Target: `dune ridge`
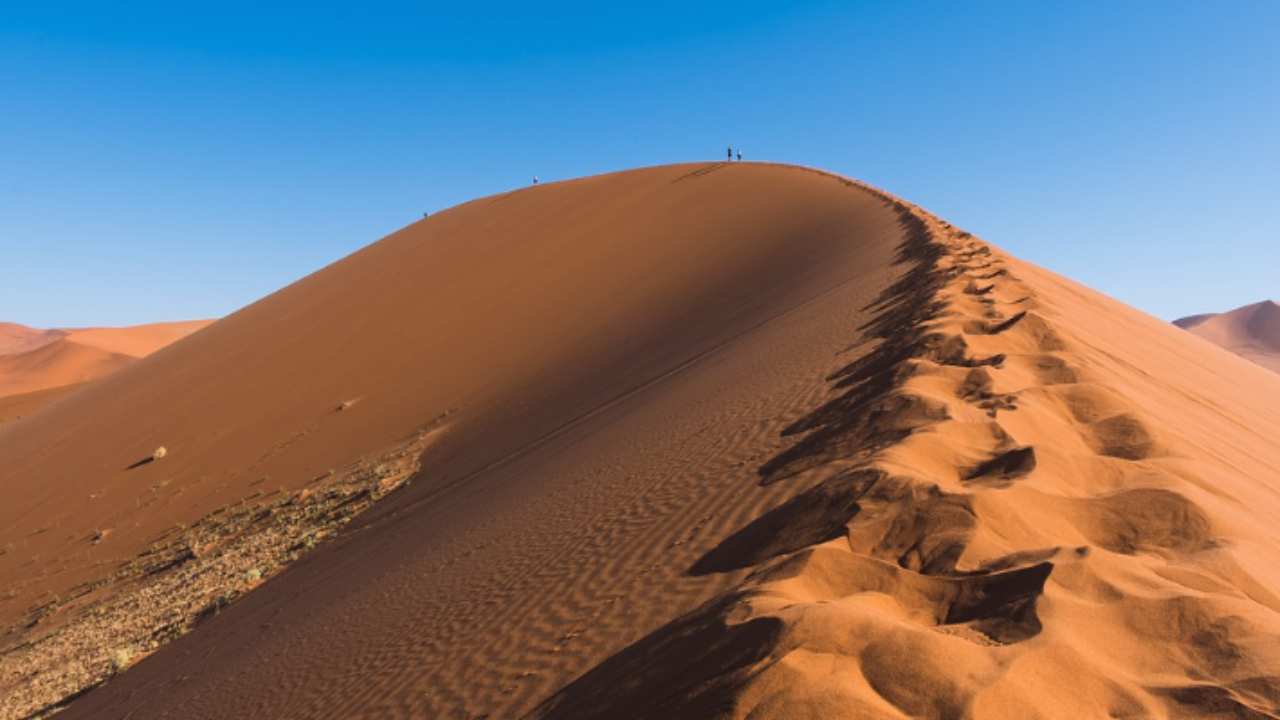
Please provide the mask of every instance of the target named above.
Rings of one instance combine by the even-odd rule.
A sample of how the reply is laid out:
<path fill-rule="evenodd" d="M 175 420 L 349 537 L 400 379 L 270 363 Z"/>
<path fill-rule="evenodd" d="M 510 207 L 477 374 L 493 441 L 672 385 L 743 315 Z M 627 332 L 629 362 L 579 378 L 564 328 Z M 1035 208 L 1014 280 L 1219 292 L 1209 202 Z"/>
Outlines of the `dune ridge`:
<path fill-rule="evenodd" d="M 731 591 L 620 652 L 539 705 L 530 718 L 1276 717 L 1280 715 L 1280 600 L 1276 595 L 1276 535 L 1265 526 L 1276 507 L 1275 464 L 1242 468 L 1205 463 L 1206 439 L 1159 422 L 1120 372 L 1143 372 L 1104 350 L 1081 308 L 1120 310 L 1115 303 L 1012 258 L 915 206 L 897 201 L 910 232 L 898 260 L 911 268 L 878 302 L 870 329 L 882 342 L 871 352 L 828 377 L 836 396 L 786 431 L 798 441 L 760 467 L 761 484 L 804 483 L 809 489 L 737 531 L 690 568 L 696 574 L 751 568 L 751 576 Z M 1131 311 L 1110 323 L 1149 338 L 1163 334 L 1151 320 Z M 1274 410 L 1249 440 L 1275 462 Z M 1256 377 L 1275 401 L 1280 386 Z M 1074 327 L 1059 320 L 1074 310 Z"/>

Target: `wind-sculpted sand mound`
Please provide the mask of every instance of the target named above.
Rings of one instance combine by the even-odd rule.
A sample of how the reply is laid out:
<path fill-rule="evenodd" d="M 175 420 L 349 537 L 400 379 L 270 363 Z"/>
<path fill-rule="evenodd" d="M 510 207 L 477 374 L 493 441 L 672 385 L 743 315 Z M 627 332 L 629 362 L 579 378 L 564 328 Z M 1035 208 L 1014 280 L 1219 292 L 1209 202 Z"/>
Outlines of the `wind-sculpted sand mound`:
<path fill-rule="evenodd" d="M 110 328 L 61 329 L 38 330 L 11 323 L 0 323 L 0 405 L 13 410 L 0 410 L 0 423 L 31 414 L 56 398 L 66 395 L 75 386 L 110 374 L 209 324 L 209 321 L 189 321 Z"/>
<path fill-rule="evenodd" d="M 67 338 L 79 344 L 94 347 L 111 352 L 139 357 L 144 357 L 211 324 L 210 319 L 189 321 L 165 322 L 119 327 L 78 328 L 66 330 Z"/>
<path fill-rule="evenodd" d="M 21 491 L 11 533 L 19 557 L 0 556 L 0 573 L 21 593 L 11 649 L 0 657 L 13 716 L 68 702 L 65 717 L 801 718 L 1280 717 L 1280 573 L 1278 569 L 1280 378 L 1102 296 L 1015 259 L 911 205 L 851 181 L 794 167 L 709 164 L 656 168 L 532 188 L 467 204 L 410 227 L 172 347 L 142 372 L 130 369 L 20 425 L 19 466 L 59 483 L 91 476 L 50 513 L 51 491 Z M 92 461 L 39 450 L 53 433 L 88 444 Z M 37 551 L 67 558 L 33 581 L 22 576 Z M 126 421 L 106 403 L 122 394 L 141 406 Z"/>
<path fill-rule="evenodd" d="M 1280 372 L 1280 306 L 1271 301 L 1263 301 L 1224 313 L 1196 315 L 1175 320 L 1174 324 L 1190 332 L 1273 371 Z"/>
<path fill-rule="evenodd" d="M 0 397 L 31 393 L 52 388 L 80 383 L 112 373 L 134 361 L 134 357 L 84 345 L 63 338 L 20 354 L 0 355 Z"/>
<path fill-rule="evenodd" d="M 15 323 L 7 322 L 0 322 L 0 356 L 27 352 L 53 342 L 66 335 L 65 331 L 53 329 L 38 329 Z"/>

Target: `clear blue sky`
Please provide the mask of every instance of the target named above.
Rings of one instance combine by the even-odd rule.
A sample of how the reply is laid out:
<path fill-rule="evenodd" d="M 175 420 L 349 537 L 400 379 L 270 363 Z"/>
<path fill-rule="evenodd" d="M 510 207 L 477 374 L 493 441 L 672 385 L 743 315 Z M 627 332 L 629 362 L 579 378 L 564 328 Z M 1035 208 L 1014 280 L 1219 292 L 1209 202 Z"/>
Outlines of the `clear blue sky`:
<path fill-rule="evenodd" d="M 1167 319 L 1280 296 L 1280 139 L 1280 3 L 1274 2 L 737 2 L 644 3 L 632 11 L 600 4 L 350 3 L 338 8 L 299 4 L 264 11 L 257 3 L 221 2 L 192 10 L 173 3 L 10 3 L 0 15 L 0 318 L 41 326 L 129 323 L 223 315 L 434 210 L 527 183 L 533 174 L 549 180 L 656 163 L 718 158 L 730 142 L 751 158 L 814 165 L 861 178 L 900 194 L 1015 252 Z"/>

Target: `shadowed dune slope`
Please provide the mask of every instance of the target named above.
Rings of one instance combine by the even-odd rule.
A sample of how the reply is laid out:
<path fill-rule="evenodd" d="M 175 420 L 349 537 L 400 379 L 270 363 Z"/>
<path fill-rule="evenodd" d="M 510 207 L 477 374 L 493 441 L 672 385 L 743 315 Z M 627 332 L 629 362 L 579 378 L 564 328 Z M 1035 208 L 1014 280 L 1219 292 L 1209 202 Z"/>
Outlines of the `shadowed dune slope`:
<path fill-rule="evenodd" d="M 1174 324 L 1213 343 L 1274 371 L 1280 372 L 1280 304 L 1267 300 L 1224 313 L 1196 315 L 1175 320 Z"/>
<path fill-rule="evenodd" d="M 381 504 L 363 524 L 165 649 L 174 658 L 148 660 L 77 702 L 110 702 L 118 682 L 181 666 L 183 640 L 216 639 L 235 662 L 201 661 L 203 683 L 170 709 L 188 716 L 313 714 L 320 707 L 351 717 L 376 693 L 432 716 L 453 707 L 514 703 L 524 709 L 621 645 L 713 595 L 719 580 L 672 590 L 667 557 L 675 542 L 688 564 L 703 547 L 683 543 L 704 522 L 703 544 L 775 497 L 739 493 L 755 464 L 777 448 L 789 403 L 795 416 L 823 390 L 813 383 L 861 321 L 860 309 L 890 281 L 900 219 L 880 198 L 818 173 L 756 164 L 698 164 L 653 168 L 528 188 L 467 203 L 410 226 L 0 431 L 6 504 L 0 505 L 1 582 L 12 593 L 0 607 L 12 640 L 71 626 L 106 592 L 96 581 L 138 557 L 171 532 L 243 500 L 286 495 L 362 457 L 381 452 L 427 426 L 442 427 L 411 486 Z M 263 685 L 260 633 L 217 630 L 239 613 L 254 613 L 260 595 L 275 623 L 297 623 L 276 641 L 311 643 Z M 580 640 L 583 602 L 602 614 L 623 587 L 635 590 Z M 249 683 L 236 707 L 224 707 L 226 683 Z M 149 637 L 128 644 L 134 657 L 154 649 Z M 552 652 L 570 634 L 582 650 Z M 109 658 L 113 641 L 100 638 L 91 646 Z M 205 672 L 214 665 L 238 674 L 220 677 Z M 535 683 L 526 672 L 528 662 L 542 667 Z M 162 445 L 164 459 L 139 465 Z M 277 617 L 280 604 L 304 603 Z M 316 634 L 312 621 L 336 631 Z M 509 632 L 518 616 L 526 631 Z M 276 695 L 279 682 L 297 689 Z"/>
<path fill-rule="evenodd" d="M 318 474 L 431 427 L 417 475 L 338 534 L 236 602 L 209 604 L 192 631 L 159 648 L 145 637 L 92 636 L 116 652 L 112 679 L 70 704 L 65 717 L 728 718 L 1280 718 L 1280 377 L 1077 284 L 1015 258 L 917 207 L 857 183 L 797 167 L 710 164 L 655 168 L 521 190 L 463 205 L 403 230 L 0 433 L 19 452 L 0 476 L 20 501 L 0 517 L 15 551 L 0 557 L 0 579 L 19 593 L 4 609 L 14 621 L 53 592 L 91 578 L 102 561 L 129 559 L 165 528 L 281 486 L 283 497 Z M 44 605 L 33 627 L 80 627 L 77 601 Z M 198 543 L 176 561 L 181 569 L 217 553 Z M 164 444 L 169 454 L 131 471 L 120 469 Z"/>

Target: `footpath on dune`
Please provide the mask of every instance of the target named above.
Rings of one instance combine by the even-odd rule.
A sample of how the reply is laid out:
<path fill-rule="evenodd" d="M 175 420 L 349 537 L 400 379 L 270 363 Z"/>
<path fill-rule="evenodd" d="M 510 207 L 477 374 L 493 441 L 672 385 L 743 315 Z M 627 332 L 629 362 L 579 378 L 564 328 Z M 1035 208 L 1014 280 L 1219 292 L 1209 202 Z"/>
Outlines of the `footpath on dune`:
<path fill-rule="evenodd" d="M 798 168 L 713 164 L 650 169 L 489 198 L 416 232 L 399 234 L 244 312 L 268 318 L 330 313 L 360 276 L 384 285 L 387 266 L 442 260 L 420 253 L 423 229 L 502 236 L 523 227 L 531 255 L 517 257 L 503 309 L 544 296 L 572 276 L 601 274 L 598 293 L 572 294 L 519 323 L 501 312 L 478 313 L 456 293 L 419 295 L 446 284 L 439 274 L 387 292 L 395 306 L 467 308 L 468 327 L 532 335 L 524 344 L 505 344 L 511 368 L 537 364 L 545 373 L 504 376 L 474 353 L 462 374 L 430 352 L 411 352 L 403 373 L 387 373 L 387 356 L 371 351 L 345 372 L 379 367 L 390 379 L 325 425 L 299 412 L 290 451 L 315 459 L 332 447 L 365 463 L 329 474 L 321 485 L 245 499 L 225 513 L 235 530 L 217 537 L 181 531 L 127 581 L 171 592 L 202 573 L 227 580 L 207 602 L 172 603 L 163 648 L 143 631 L 93 640 L 134 654 L 99 659 L 94 682 L 129 668 L 69 705 L 66 717 L 813 718 L 1280 717 L 1280 535 L 1280 377 L 1074 283 L 1016 259 L 913 205 L 852 181 Z M 538 226 L 649 250 L 603 262 L 576 257 L 566 275 L 531 272 L 548 248 Z M 40 614 L 34 626 L 66 627 L 87 616 L 154 619 L 139 605 L 60 604 Z M 425 390 L 478 376 L 499 387 L 483 413 Z M 653 294 L 637 291 L 655 254 L 675 269 L 701 250 L 706 262 Z M 254 549 L 224 540 L 271 522 L 278 552 L 255 577 Z M 203 333 L 205 354 L 223 352 L 255 327 L 243 319 Z M 462 348 L 491 336 L 454 330 L 451 343 L 418 345 L 410 333 L 379 350 Z M 235 467 L 236 446 L 224 444 L 186 476 Z M 305 344 L 313 324 L 288 347 L 292 368 L 336 337 Z M 367 449 L 397 431 L 409 438 L 389 464 Z M 309 507 L 325 522 L 314 552 L 305 547 Z M 727 275 L 722 264 L 745 251 L 753 260 Z M 339 512 L 349 499 L 370 509 L 354 519 Z M 341 422 L 357 416 L 380 429 L 377 434 Z M 601 354 L 637 331 L 617 355 Z"/>

